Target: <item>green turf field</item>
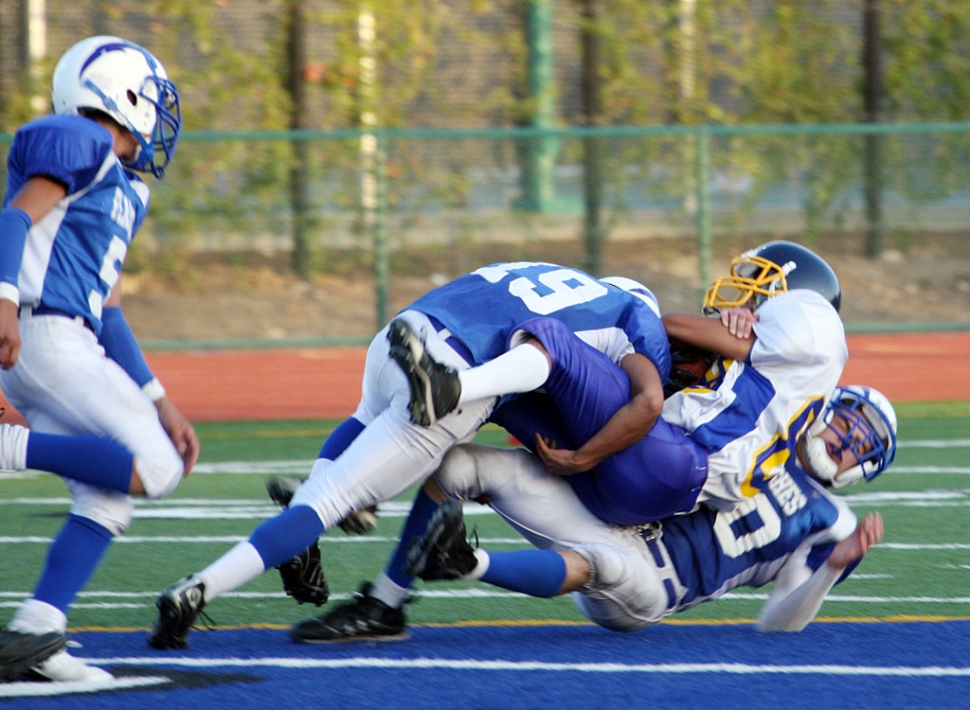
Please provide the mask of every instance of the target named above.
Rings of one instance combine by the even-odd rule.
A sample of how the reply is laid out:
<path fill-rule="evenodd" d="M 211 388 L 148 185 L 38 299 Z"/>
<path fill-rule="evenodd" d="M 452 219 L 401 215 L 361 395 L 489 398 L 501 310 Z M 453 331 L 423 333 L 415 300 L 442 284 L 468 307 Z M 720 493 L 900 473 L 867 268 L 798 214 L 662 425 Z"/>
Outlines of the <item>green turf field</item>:
<path fill-rule="evenodd" d="M 71 627 L 147 628 L 154 617 L 154 596 L 173 581 L 208 564 L 276 511 L 265 495 L 264 482 L 273 472 L 303 476 L 335 422 L 290 421 L 199 425 L 204 450 L 198 468 L 168 500 L 150 503 L 140 502 L 131 529 L 111 549 L 70 616 Z M 970 464 L 970 402 L 900 405 L 900 449 L 893 468 L 871 485 L 848 488 L 849 503 L 859 516 L 878 509 L 886 521 L 886 537 L 848 581 L 835 589 L 823 607 L 819 618 L 886 618 L 902 616 L 964 618 L 970 616 L 970 516 Z M 46 474 L 0 474 L 0 623 L 7 621 L 16 606 L 32 589 L 50 538 L 56 534 L 70 505 L 61 479 Z M 424 585 L 407 612 L 412 623 L 543 619 L 582 621 L 568 599 L 536 600 L 503 592 L 479 583 Z M 337 529 L 321 541 L 326 574 L 335 599 L 344 598 L 379 571 L 389 554 L 411 497 L 410 492 L 383 506 L 377 530 L 365 537 L 350 537 Z M 275 571 L 214 602 L 207 609 L 216 625 L 289 624 L 317 612 L 313 607 L 299 606 L 282 595 Z M 678 620 L 755 618 L 766 590 L 745 590 L 678 616 Z M 496 516 L 482 508 L 482 515 L 468 515 L 468 527 L 476 529 L 483 548 L 510 549 L 524 545 Z M 503 431 L 488 427 L 479 436 L 480 443 L 506 444 Z"/>

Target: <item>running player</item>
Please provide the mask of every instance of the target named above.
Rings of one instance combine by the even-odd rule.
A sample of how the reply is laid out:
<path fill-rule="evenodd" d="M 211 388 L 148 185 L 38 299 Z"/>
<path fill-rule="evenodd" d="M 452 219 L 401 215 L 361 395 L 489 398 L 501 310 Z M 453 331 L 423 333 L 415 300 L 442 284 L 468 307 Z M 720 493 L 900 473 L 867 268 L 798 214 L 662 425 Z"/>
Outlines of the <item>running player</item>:
<path fill-rule="evenodd" d="M 52 544 L 34 594 L 20 605 L 7 629 L 0 630 L 0 680 L 8 680 L 29 669 L 52 680 L 109 680 L 110 674 L 69 655 L 65 649 L 68 608 L 97 566 L 108 546 L 132 522 L 132 494 L 159 498 L 171 493 L 196 462 L 200 446 L 193 427 L 178 411 L 148 367 L 121 310 L 121 268 L 130 243 L 144 221 L 150 189 L 132 170 L 161 176 L 176 147 L 181 125 L 178 92 L 159 61 L 146 49 L 117 37 L 99 36 L 80 41 L 63 55 L 54 70 L 52 96 L 54 114 L 30 122 L 19 128 L 9 149 L 7 186 L 0 225 L 0 383 L 6 396 L 31 426 L 0 425 L 0 468 L 8 470 L 38 469 L 64 477 L 74 501 L 66 523 Z"/>

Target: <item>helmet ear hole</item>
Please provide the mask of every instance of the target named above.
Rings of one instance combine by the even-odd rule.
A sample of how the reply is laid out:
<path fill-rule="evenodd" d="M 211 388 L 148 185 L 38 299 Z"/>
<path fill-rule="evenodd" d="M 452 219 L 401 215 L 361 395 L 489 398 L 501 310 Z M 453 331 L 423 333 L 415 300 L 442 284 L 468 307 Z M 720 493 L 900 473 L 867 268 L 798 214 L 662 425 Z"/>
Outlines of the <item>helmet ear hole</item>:
<path fill-rule="evenodd" d="M 129 102 L 132 106 L 137 106 L 138 102 L 137 95 L 133 91 L 129 89 L 126 94 Z"/>

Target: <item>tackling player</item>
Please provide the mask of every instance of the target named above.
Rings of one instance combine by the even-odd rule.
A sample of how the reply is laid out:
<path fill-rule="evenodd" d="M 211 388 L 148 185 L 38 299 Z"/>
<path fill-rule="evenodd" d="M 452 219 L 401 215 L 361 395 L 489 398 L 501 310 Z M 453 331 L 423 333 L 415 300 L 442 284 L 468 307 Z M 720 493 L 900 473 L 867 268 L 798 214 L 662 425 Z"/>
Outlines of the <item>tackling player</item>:
<path fill-rule="evenodd" d="M 411 550 L 412 571 L 424 579 L 474 579 L 542 598 L 573 592 L 574 603 L 587 618 L 609 629 L 626 632 L 649 626 L 668 616 L 719 597 L 737 587 L 775 583 L 759 616 L 759 628 L 766 631 L 800 631 L 814 618 L 831 586 L 845 578 L 883 534 L 882 520 L 876 512 L 859 523 L 844 501 L 828 491 L 862 480 L 871 481 L 891 464 L 896 449 L 896 417 L 890 402 L 876 390 L 860 386 L 836 388 L 819 421 L 798 441 L 797 458 L 780 465 L 764 489 L 730 512 L 701 506 L 694 512 L 647 526 L 614 527 L 591 515 L 571 489 L 526 451 L 466 445 L 452 451 L 426 486 L 438 498 L 451 497 Z M 466 540 L 460 498 L 483 500 L 540 550 L 491 553 L 473 549 Z"/>
<path fill-rule="evenodd" d="M 759 492 L 777 466 L 792 457 L 796 437 L 819 416 L 827 396 L 836 385 L 848 354 L 837 309 L 841 292 L 833 269 L 810 250 L 789 242 L 772 242 L 743 254 L 733 261 L 731 283 L 736 291 L 728 301 L 725 279 L 717 280 L 705 300 L 709 307 L 724 308 L 721 319 L 671 314 L 669 318 L 678 340 L 722 355 L 703 385 L 671 396 L 664 405 L 664 414 L 647 433 L 626 448 L 597 461 L 593 470 L 573 466 L 583 451 L 554 447 L 586 444 L 608 428 L 613 414 L 629 400 L 630 394 L 623 372 L 549 319 L 524 325 L 536 338 L 514 350 L 537 350 L 547 358 L 543 394 L 532 393 L 506 401 L 490 418 L 538 452 L 548 469 L 563 476 L 589 510 L 603 520 L 620 525 L 642 524 L 689 511 L 699 502 L 729 510 Z M 400 566 L 416 527 L 409 518 L 395 554 L 374 585 L 364 584 L 362 595 L 322 617 L 302 623 L 293 630 L 297 639 L 313 642 L 391 636 L 407 593 L 396 580 L 407 579 Z M 454 389 L 435 380 L 460 381 L 462 390 L 467 377 L 486 370 L 491 364 L 457 373 L 440 366 L 419 349 L 403 366 L 421 371 L 422 377 L 411 377 L 411 400 L 436 411 L 440 424 L 455 416 L 434 401 L 435 393 Z M 495 391 L 501 391 L 501 376 L 493 375 Z M 422 378 L 432 385 L 421 388 Z"/>
<path fill-rule="evenodd" d="M 61 57 L 54 71 L 52 93 L 53 114 L 30 122 L 19 128 L 9 149 L 7 185 L 0 225 L 0 383 L 6 396 L 31 426 L 0 425 L 0 468 L 8 470 L 38 469 L 64 477 L 74 501 L 66 523 L 52 543 L 34 594 L 20 605 L 7 629 L 0 630 L 0 680 L 11 680 L 27 669 L 53 680 L 108 681 L 112 675 L 70 656 L 65 649 L 68 608 L 97 566 L 113 538 L 128 528 L 133 512 L 132 494 L 159 498 L 171 493 L 196 462 L 200 446 L 192 425 L 180 414 L 148 367 L 121 310 L 121 267 L 130 244 L 144 220 L 149 202 L 149 187 L 131 171 L 150 172 L 159 179 L 173 155 L 181 128 L 179 96 L 160 62 L 141 46 L 116 37 L 98 36 L 78 42 Z"/>
<path fill-rule="evenodd" d="M 391 354 L 410 350 L 410 345 L 419 341 L 424 352 L 457 371 L 492 360 L 505 352 L 521 325 L 539 316 L 550 317 L 593 347 L 628 382 L 628 399 L 610 413 L 646 431 L 659 414 L 663 401 L 663 384 L 670 367 L 669 345 L 658 313 L 642 295 L 611 286 L 577 270 L 552 264 L 522 262 L 494 264 L 474 271 L 424 295 L 374 337 L 366 357 L 361 401 L 354 415 L 339 426 L 325 442 L 308 480 L 297 489 L 284 512 L 256 528 L 251 536 L 203 570 L 171 586 L 157 598 L 159 614 L 148 643 L 157 648 L 183 648 L 191 625 L 204 604 L 300 554 L 350 513 L 390 499 L 431 475 L 451 446 L 472 437 L 496 407 L 499 392 L 481 392 L 474 400 L 427 427 L 409 421 L 409 383 Z M 546 368 L 545 357 L 533 348 L 518 348 L 520 382 L 506 391 L 525 392 L 537 387 L 530 360 Z M 409 539 L 421 533 L 438 505 L 421 492 L 416 499 L 403 536 Z M 413 578 L 403 572 L 403 557 L 384 581 L 389 596 L 400 595 L 402 603 Z"/>

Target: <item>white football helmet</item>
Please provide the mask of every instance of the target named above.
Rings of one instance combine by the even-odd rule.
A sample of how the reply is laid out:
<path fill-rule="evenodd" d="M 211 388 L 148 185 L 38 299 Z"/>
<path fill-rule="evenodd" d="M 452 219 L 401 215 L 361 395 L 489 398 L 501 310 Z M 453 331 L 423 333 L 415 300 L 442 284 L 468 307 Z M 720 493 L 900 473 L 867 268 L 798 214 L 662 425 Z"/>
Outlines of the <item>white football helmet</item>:
<path fill-rule="evenodd" d="M 126 166 L 139 171 L 149 171 L 159 178 L 163 177 L 165 167 L 173 157 L 181 128 L 181 117 L 179 96 L 175 86 L 167 77 L 164 67 L 151 53 L 137 44 L 112 36 L 96 36 L 85 39 L 71 47 L 60 59 L 54 71 L 52 85 L 52 107 L 55 114 L 72 115 L 83 109 L 92 109 L 105 113 L 131 132 L 139 140 L 140 148 L 132 159 L 125 161 Z"/>
<path fill-rule="evenodd" d="M 652 291 L 640 283 L 632 279 L 620 276 L 610 276 L 599 279 L 601 282 L 609 284 L 619 288 L 636 296 L 646 303 L 657 316 L 661 318 L 661 311 L 659 301 Z"/>
<path fill-rule="evenodd" d="M 823 482 L 837 488 L 856 482 L 862 478 L 869 482 L 883 472 L 894 460 L 896 449 L 897 418 L 893 406 L 885 396 L 873 388 L 855 385 L 835 388 L 820 418 L 807 430 L 802 443 L 803 462 L 810 473 Z M 841 443 L 838 453 L 851 450 L 858 460 L 859 464 L 838 474 L 838 465 L 828 453 L 832 445 L 819 438 L 821 432 L 830 427 L 834 414 L 840 414 L 850 425 L 848 432 L 839 435 Z M 861 438 L 856 434 L 861 430 L 865 433 Z"/>

